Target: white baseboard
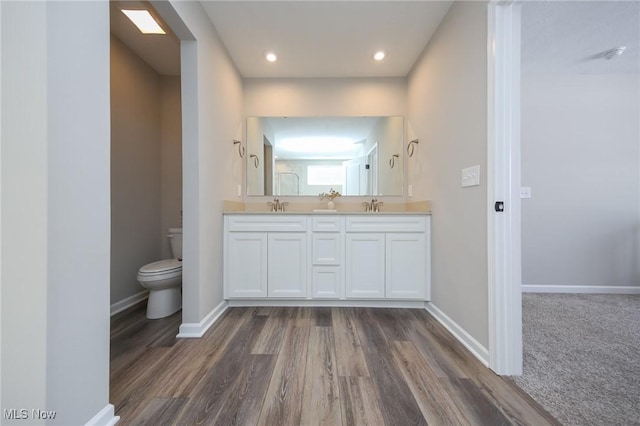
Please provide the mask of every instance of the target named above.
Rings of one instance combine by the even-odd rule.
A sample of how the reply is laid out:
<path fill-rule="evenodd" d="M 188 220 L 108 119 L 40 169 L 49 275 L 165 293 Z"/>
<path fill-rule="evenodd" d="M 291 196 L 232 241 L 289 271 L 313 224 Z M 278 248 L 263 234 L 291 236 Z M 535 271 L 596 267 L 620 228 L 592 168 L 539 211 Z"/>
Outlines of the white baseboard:
<path fill-rule="evenodd" d="M 86 426 L 113 426 L 118 422 L 120 418 L 119 416 L 115 416 L 114 405 L 108 404 L 99 412 L 91 419 L 86 423 Z"/>
<path fill-rule="evenodd" d="M 144 290 L 127 298 L 126 298 L 111 305 L 110 309 L 111 313 L 110 315 L 112 316 L 127 309 L 132 306 L 148 298 L 149 290 Z"/>
<path fill-rule="evenodd" d="M 425 305 L 425 301 L 391 300 L 323 300 L 319 299 L 309 300 L 262 300 L 248 299 L 246 300 L 236 299 L 228 301 L 230 307 L 256 307 L 260 306 L 275 307 L 299 307 L 303 306 L 316 307 L 360 307 L 383 308 L 415 308 L 424 309 Z"/>
<path fill-rule="evenodd" d="M 427 302 L 425 309 L 437 320 L 459 341 L 481 362 L 488 367 L 489 365 L 489 351 L 460 326 L 431 302 Z"/>
<path fill-rule="evenodd" d="M 640 287 L 632 286 L 581 286 L 559 285 L 522 285 L 522 293 L 574 293 L 597 294 L 640 294 Z"/>
<path fill-rule="evenodd" d="M 223 301 L 218 305 L 198 323 L 181 323 L 179 330 L 179 334 L 175 337 L 180 338 L 201 338 L 206 332 L 227 309 L 229 305 L 227 301 Z"/>

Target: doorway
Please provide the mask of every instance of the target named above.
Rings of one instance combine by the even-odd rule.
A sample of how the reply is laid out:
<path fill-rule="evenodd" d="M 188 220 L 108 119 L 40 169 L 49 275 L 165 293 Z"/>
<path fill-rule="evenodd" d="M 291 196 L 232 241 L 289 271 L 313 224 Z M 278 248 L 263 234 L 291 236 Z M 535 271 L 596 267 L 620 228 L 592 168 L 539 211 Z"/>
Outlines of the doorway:
<path fill-rule="evenodd" d="M 110 2 L 111 39 L 110 53 L 111 107 L 111 295 L 112 315 L 144 300 L 147 294 L 136 280 L 137 270 L 145 264 L 172 257 L 167 236 L 169 228 L 182 228 L 182 146 L 180 63 L 180 45 L 176 37 L 167 28 L 167 34 L 148 38 L 149 34 L 142 34 L 120 10 L 131 5 L 127 2 Z M 155 11 L 147 4 L 148 9 L 155 15 Z"/>

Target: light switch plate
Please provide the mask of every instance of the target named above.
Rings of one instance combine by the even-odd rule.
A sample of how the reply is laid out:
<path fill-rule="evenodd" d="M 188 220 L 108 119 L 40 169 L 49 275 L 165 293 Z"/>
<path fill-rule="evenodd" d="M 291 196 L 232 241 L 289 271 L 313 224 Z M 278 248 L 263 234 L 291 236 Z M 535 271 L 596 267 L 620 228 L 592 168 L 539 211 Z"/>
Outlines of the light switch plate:
<path fill-rule="evenodd" d="M 463 169 L 461 176 L 462 181 L 461 183 L 462 187 L 476 186 L 480 185 L 480 166 L 476 165 L 468 168 Z"/>
<path fill-rule="evenodd" d="M 531 187 L 521 187 L 520 190 L 520 198 L 523 199 L 527 199 L 531 198 Z"/>

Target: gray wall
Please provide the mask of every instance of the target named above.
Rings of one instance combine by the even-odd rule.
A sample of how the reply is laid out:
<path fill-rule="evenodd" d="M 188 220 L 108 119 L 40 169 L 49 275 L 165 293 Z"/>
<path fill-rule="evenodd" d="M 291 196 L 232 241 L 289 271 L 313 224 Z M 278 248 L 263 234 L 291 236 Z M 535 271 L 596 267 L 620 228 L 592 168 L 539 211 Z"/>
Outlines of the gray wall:
<path fill-rule="evenodd" d="M 636 75 L 527 75 L 522 78 L 522 185 L 532 187 L 532 199 L 522 199 L 522 268 L 524 285 L 557 286 L 640 286 L 640 78 Z"/>
<path fill-rule="evenodd" d="M 415 199 L 431 200 L 432 212 L 432 303 L 486 348 L 488 343 L 487 208 L 486 168 L 487 146 L 487 4 L 483 2 L 455 2 L 451 8 L 409 76 L 408 90 L 409 132 L 407 140 L 419 138 L 420 142 L 414 156 L 408 159 L 408 183 L 412 184 Z M 480 186 L 461 188 L 461 169 L 480 164 L 481 175 Z"/>
<path fill-rule="evenodd" d="M 0 408 L 33 407 L 46 407 L 47 331 L 47 216 L 47 114 L 46 7 L 44 3 L 0 2 L 2 17 L 1 73 L 2 94 L 1 151 L 2 159 L 1 194 L 2 198 L 1 297 L 2 356 L 1 373 L 2 400 Z M 34 27 L 25 26 L 23 22 L 28 22 Z M 27 301 L 30 309 L 25 309 Z"/>
<path fill-rule="evenodd" d="M 109 82 L 109 2 L 0 2 L 2 18 L 2 222 L 2 408 L 38 408 L 57 411 L 56 419 L 47 424 L 74 425 L 84 424 L 108 405 L 109 373 Z M 19 424 L 39 424 L 35 419 L 13 422 Z"/>
<path fill-rule="evenodd" d="M 182 138 L 181 115 L 181 92 L 179 76 L 160 76 L 160 98 L 161 102 L 160 121 L 161 159 L 161 222 L 160 233 L 163 237 L 161 258 L 171 258 L 169 240 L 165 236 L 169 228 L 182 227 Z"/>
<path fill-rule="evenodd" d="M 161 139 L 160 78 L 157 73 L 116 38 L 111 36 L 111 208 L 111 303 L 115 303 L 144 290 L 136 280 L 137 270 L 143 265 L 160 259 L 162 238 L 161 230 Z"/>
<path fill-rule="evenodd" d="M 111 35 L 111 119 L 112 133 L 111 137 L 112 227 L 111 304 L 123 300 L 144 290 L 135 279 L 138 268 L 147 263 L 171 257 L 169 241 L 166 237 L 169 228 L 181 227 L 182 193 L 181 93 L 179 76 L 161 76 L 121 42 Z"/>
<path fill-rule="evenodd" d="M 406 78 L 282 78 L 280 79 L 244 79 L 244 112 L 246 116 L 338 116 L 361 115 L 379 116 L 394 115 L 405 116 L 406 104 Z"/>

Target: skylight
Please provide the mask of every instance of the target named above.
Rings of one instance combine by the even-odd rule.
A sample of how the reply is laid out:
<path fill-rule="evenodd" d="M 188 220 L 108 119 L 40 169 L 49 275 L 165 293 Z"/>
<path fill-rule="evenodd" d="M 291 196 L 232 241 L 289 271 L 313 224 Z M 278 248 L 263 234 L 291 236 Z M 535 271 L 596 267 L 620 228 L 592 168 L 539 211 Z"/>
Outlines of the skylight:
<path fill-rule="evenodd" d="M 166 34 L 164 30 L 160 26 L 157 22 L 147 10 L 130 10 L 122 9 L 121 11 L 134 23 L 143 34 Z"/>

